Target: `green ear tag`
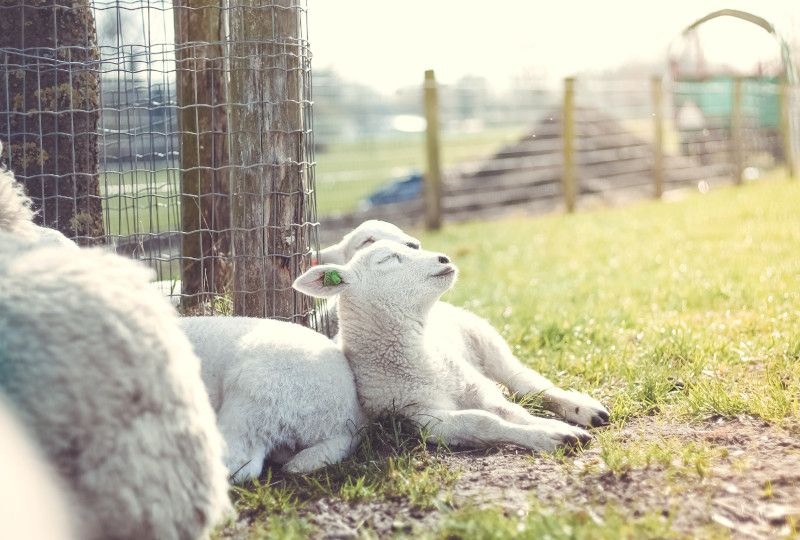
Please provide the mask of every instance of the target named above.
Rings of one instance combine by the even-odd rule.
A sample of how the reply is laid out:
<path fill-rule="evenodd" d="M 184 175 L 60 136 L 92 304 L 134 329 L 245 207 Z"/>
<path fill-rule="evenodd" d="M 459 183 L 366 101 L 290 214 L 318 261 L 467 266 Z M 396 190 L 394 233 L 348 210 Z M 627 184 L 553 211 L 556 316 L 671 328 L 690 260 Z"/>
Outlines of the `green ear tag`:
<path fill-rule="evenodd" d="M 323 282 L 323 286 L 334 286 L 339 285 L 342 281 L 342 279 L 338 272 L 334 270 L 324 272 Z"/>

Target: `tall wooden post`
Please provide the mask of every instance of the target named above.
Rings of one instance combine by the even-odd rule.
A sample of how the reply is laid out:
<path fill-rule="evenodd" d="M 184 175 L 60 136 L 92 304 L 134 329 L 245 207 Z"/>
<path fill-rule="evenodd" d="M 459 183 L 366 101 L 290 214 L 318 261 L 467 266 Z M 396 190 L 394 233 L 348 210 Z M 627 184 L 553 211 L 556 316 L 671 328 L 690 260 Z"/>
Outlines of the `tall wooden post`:
<path fill-rule="evenodd" d="M 656 76 L 651 79 L 651 95 L 653 111 L 653 163 L 654 197 L 661 198 L 663 194 L 665 173 L 664 168 L 663 114 L 662 95 L 662 80 L 660 76 Z"/>
<path fill-rule="evenodd" d="M 563 157 L 562 186 L 564 197 L 566 211 L 570 213 L 575 211 L 576 188 L 575 153 L 575 133 L 574 110 L 574 84 L 575 80 L 572 76 L 564 79 L 564 87 L 562 117 L 562 147 Z"/>
<path fill-rule="evenodd" d="M 438 91 L 434 71 L 428 69 L 425 73 L 424 86 L 424 105 L 426 121 L 426 170 L 424 181 L 425 225 L 428 230 L 436 230 L 441 227 L 442 219 L 442 198 L 440 150 L 439 115 L 438 104 Z"/>
<path fill-rule="evenodd" d="M 795 178 L 796 174 L 796 164 L 794 152 L 793 135 L 791 128 L 792 96 L 793 89 L 784 76 L 780 83 L 780 129 L 785 163 L 787 171 L 787 175 L 791 178 Z"/>
<path fill-rule="evenodd" d="M 229 288 L 230 278 L 230 225 L 227 170 L 228 156 L 226 140 L 227 122 L 225 91 L 224 53 L 222 45 L 223 20 L 220 0 L 176 0 L 174 21 L 176 41 L 177 91 L 180 133 L 182 250 L 181 265 L 181 307 L 188 308 L 210 300 L 214 294 L 221 294 Z"/>
<path fill-rule="evenodd" d="M 743 181 L 744 163 L 743 117 L 743 78 L 740 76 L 736 76 L 733 82 L 731 120 L 730 122 L 731 136 L 732 161 L 734 169 L 734 175 L 733 180 L 736 185 L 741 185 Z"/>
<path fill-rule="evenodd" d="M 303 322 L 312 305 L 310 298 L 295 293 L 291 287 L 302 258 L 309 250 L 309 231 L 306 221 L 306 199 L 310 190 L 306 151 L 306 134 L 304 124 L 304 86 L 307 74 L 305 43 L 301 38 L 301 12 L 299 0 L 240 0 L 230 13 L 230 104 L 231 158 L 233 162 L 233 232 L 235 259 L 234 280 L 234 314 L 243 316 L 274 317 Z"/>

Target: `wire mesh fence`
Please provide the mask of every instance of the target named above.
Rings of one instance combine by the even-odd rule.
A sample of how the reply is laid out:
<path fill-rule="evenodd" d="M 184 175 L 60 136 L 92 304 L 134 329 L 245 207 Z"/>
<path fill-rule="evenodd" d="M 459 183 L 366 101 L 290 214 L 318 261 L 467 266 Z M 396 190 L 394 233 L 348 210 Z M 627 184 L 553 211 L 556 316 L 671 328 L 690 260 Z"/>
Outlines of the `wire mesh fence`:
<path fill-rule="evenodd" d="M 5 160 L 33 198 L 41 224 L 58 229 L 81 244 L 103 244 L 147 262 L 157 271 L 157 285 L 189 314 L 218 313 L 275 317 L 306 323 L 312 322 L 313 304 L 291 289 L 292 280 L 310 264 L 312 250 L 317 249 L 310 56 L 306 32 L 307 8 L 303 0 L 239 0 L 235 2 L 170 0 L 23 0 L 0 5 L 0 61 L 4 67 L 0 101 L 0 136 L 8 141 Z"/>
<path fill-rule="evenodd" d="M 705 191 L 716 185 L 756 178 L 787 161 L 785 147 L 798 139 L 786 136 L 797 129 L 780 125 L 783 117 L 795 126 L 800 119 L 797 104 L 798 88 L 784 85 L 777 77 L 723 77 L 698 80 L 674 80 L 643 76 L 636 78 L 582 77 L 571 82 L 571 156 L 578 207 L 623 202 L 685 187 Z M 521 80 L 506 88 L 493 88 L 485 79 L 468 78 L 438 87 L 443 181 L 442 209 L 445 220 L 454 221 L 557 210 L 564 207 L 565 148 L 564 91 L 540 86 L 532 79 Z M 386 97 L 338 83 L 327 88 L 327 78 L 316 82 L 318 125 L 325 121 L 323 111 L 349 110 L 350 130 L 325 132 L 317 157 L 322 233 L 329 240 L 366 218 L 377 218 L 417 225 L 423 221 L 425 159 L 425 126 L 421 85 Z M 739 104 L 733 104 L 738 84 Z M 357 102 L 361 107 L 349 107 L 347 102 Z"/>

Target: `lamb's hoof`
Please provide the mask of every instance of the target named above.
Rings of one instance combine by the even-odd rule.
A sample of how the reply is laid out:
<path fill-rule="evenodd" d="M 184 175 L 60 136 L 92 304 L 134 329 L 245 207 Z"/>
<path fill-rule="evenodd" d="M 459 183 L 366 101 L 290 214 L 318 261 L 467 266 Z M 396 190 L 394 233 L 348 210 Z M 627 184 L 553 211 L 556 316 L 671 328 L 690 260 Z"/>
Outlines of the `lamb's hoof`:
<path fill-rule="evenodd" d="M 586 427 L 597 427 L 607 424 L 609 419 L 609 412 L 600 402 L 588 395 L 571 390 L 553 389 L 548 392 L 546 397 L 549 401 L 550 406 L 548 408 L 568 421 L 575 424 Z"/>
<path fill-rule="evenodd" d="M 608 412 L 604 411 L 600 411 L 593 415 L 590 422 L 592 427 L 599 427 L 608 425 L 609 421 L 609 416 Z"/>
<path fill-rule="evenodd" d="M 582 430 L 581 431 L 563 437 L 562 444 L 567 451 L 571 453 L 579 450 L 588 445 L 593 438 L 591 434 Z"/>

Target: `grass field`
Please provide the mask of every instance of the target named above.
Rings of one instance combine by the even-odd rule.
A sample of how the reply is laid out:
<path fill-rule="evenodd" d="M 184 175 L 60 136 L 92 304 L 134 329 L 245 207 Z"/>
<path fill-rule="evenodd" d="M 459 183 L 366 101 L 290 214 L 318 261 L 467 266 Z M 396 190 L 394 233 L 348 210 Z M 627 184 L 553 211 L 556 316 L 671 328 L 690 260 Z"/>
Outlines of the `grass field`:
<path fill-rule="evenodd" d="M 609 405 L 613 424 L 595 432 L 595 440 L 579 455 L 533 455 L 511 448 L 464 452 L 423 444 L 412 426 L 392 417 L 372 425 L 356 457 L 307 477 L 284 477 L 277 469 L 258 483 L 235 489 L 240 521 L 218 532 L 221 537 L 300 538 L 329 534 L 356 537 L 470 538 L 670 538 L 797 537 L 800 514 L 800 217 L 800 183 L 777 179 L 688 197 L 677 202 L 643 203 L 627 208 L 452 226 L 439 233 L 421 235 L 425 247 L 446 252 L 461 268 L 461 279 L 445 299 L 487 317 L 503 334 L 521 360 L 565 386 L 587 391 Z"/>

